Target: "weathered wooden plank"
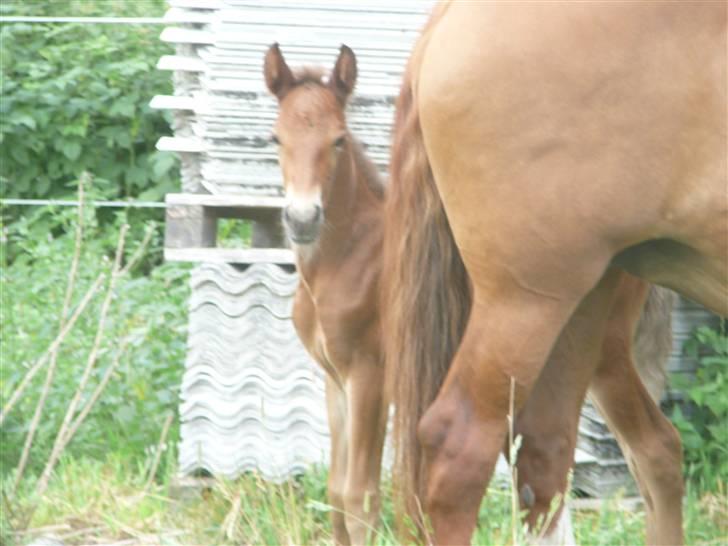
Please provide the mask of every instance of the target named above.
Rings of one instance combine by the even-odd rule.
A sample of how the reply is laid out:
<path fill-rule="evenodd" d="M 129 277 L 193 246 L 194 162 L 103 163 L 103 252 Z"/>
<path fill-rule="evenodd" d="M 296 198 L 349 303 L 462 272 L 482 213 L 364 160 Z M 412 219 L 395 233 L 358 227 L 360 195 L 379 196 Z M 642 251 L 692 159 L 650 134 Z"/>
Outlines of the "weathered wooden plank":
<path fill-rule="evenodd" d="M 179 137 L 161 137 L 157 142 L 156 149 L 160 151 L 169 151 L 181 153 L 201 153 L 205 151 L 205 144 L 203 140 L 197 138 Z"/>
<path fill-rule="evenodd" d="M 184 44 L 209 44 L 209 45 L 213 44 L 215 39 L 213 33 L 206 30 L 188 29 L 173 27 L 167 27 L 162 32 L 160 36 L 160 40 L 167 43 Z"/>
<path fill-rule="evenodd" d="M 282 224 L 278 215 L 268 220 L 262 220 L 254 222 L 252 233 L 252 246 L 255 248 L 277 248 L 286 246 L 286 240 Z"/>
<path fill-rule="evenodd" d="M 157 69 L 162 70 L 167 70 L 183 72 L 204 72 L 206 68 L 204 61 L 195 57 L 179 55 L 164 55 L 159 60 L 156 66 Z"/>
<path fill-rule="evenodd" d="M 190 247 L 216 247 L 217 218 L 210 214 L 209 210 L 200 206 L 181 206 L 171 205 L 166 208 L 165 223 L 165 247 L 174 249 Z"/>
<path fill-rule="evenodd" d="M 170 95 L 157 95 L 152 98 L 149 105 L 152 109 L 173 110 L 183 110 L 194 111 L 199 100 L 193 97 L 178 95 L 180 96 Z"/>
<path fill-rule="evenodd" d="M 250 208 L 271 209 L 280 210 L 285 204 L 285 199 L 282 197 L 247 195 L 227 195 L 205 194 L 175 193 L 165 195 L 165 202 L 170 205 L 216 207 L 235 208 L 233 207 Z"/>
<path fill-rule="evenodd" d="M 164 22 L 167 24 L 209 24 L 214 22 L 215 18 L 212 11 L 204 10 L 206 11 L 186 9 L 178 7 L 173 7 L 167 11 L 163 17 Z"/>
<path fill-rule="evenodd" d="M 200 262 L 223 264 L 221 263 L 240 264 L 269 263 L 283 265 L 290 265 L 295 264 L 294 252 L 289 249 L 266 249 L 258 248 L 242 249 L 220 248 L 164 248 L 164 260 L 171 261 Z"/>

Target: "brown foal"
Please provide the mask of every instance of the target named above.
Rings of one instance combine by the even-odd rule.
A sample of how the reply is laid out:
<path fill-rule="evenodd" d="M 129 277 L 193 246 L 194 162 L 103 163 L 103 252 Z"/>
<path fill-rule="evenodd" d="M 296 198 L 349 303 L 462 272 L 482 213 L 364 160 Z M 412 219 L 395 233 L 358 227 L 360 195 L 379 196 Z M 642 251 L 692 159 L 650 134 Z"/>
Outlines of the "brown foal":
<path fill-rule="evenodd" d="M 326 370 L 326 394 L 331 440 L 331 460 L 328 485 L 334 535 L 337 544 L 364 544 L 378 519 L 380 470 L 388 407 L 383 391 L 384 367 L 378 311 L 382 240 L 383 188 L 375 166 L 366 158 L 361 146 L 347 130 L 345 107 L 357 78 L 356 58 L 350 48 L 343 46 L 332 72 L 328 75 L 319 69 L 306 68 L 294 73 L 285 62 L 278 45 L 274 44 L 265 55 L 264 72 L 267 87 L 278 98 L 279 110 L 273 137 L 278 144 L 287 205 L 283 212 L 284 228 L 295 250 L 300 282 L 295 296 L 293 318 L 297 332 L 310 354 Z"/>
<path fill-rule="evenodd" d="M 563 486 L 572 451 L 577 407 L 588 388 L 622 444 L 646 502 L 648 544 L 682 544 L 680 441 L 636 377 L 625 332 L 634 323 L 647 288 L 615 267 L 674 289 L 725 316 L 728 312 L 727 93 L 726 2 L 444 2 L 439 4 L 413 51 L 399 99 L 387 201 L 384 269 L 387 368 L 397 375 L 393 397 L 399 470 L 411 495 L 421 493 L 438 544 L 468 544 L 476 524 L 478 508 L 507 433 L 511 381 L 515 381 L 515 406 L 524 443 L 520 459 L 523 504 L 537 514 Z M 537 448 L 551 434 L 561 439 L 546 452 Z M 470 279 L 470 291 L 461 286 L 464 277 Z"/>

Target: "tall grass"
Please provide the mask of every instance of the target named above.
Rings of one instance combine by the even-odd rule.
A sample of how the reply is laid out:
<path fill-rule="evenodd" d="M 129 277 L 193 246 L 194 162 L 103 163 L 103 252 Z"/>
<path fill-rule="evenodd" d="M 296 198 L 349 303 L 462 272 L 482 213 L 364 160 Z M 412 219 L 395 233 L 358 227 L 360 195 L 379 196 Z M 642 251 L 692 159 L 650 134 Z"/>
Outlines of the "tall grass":
<path fill-rule="evenodd" d="M 185 350 L 188 267 L 160 263 L 160 226 L 142 223 L 125 213 L 99 218 L 104 212 L 87 207 L 83 214 L 83 227 L 74 294 L 67 309 L 72 313 L 100 273 L 109 273 L 122 225 L 131 224 L 121 263 L 127 265 L 140 250 L 146 230 L 153 234 L 145 258 L 118 280 L 108 304 L 104 336 L 97 345 L 98 319 L 103 309 L 103 290 L 99 291 L 60 346 L 56 372 L 36 434 L 24 476 L 15 491 L 17 468 L 33 414 L 43 393 L 43 373 L 38 373 L 0 428 L 0 487 L 3 493 L 0 514 L 0 544 L 25 544 L 39 536 L 55 536 L 66 544 L 172 544 L 187 545 L 332 544 L 326 491 L 326 470 L 318 467 L 296 479 L 276 486 L 251 473 L 235 481 L 217 480 L 211 488 L 180 490 L 177 483 L 176 448 L 178 434 L 176 414 Z M 10 226 L 3 226 L 0 244 L 0 335 L 2 339 L 0 390 L 2 407 L 30 368 L 57 335 L 76 243 L 77 210 L 38 208 Z M 589 546 L 644 543 L 644 514 L 622 509 L 616 499 L 596 511 L 575 511 L 574 527 L 579 543 Z M 728 508 L 724 477 L 706 494 L 689 485 L 685 505 L 687 544 L 725 544 L 727 537 Z M 513 518 L 512 488 L 501 481 L 492 484 L 481 506 L 474 544 L 514 544 L 524 537 Z M 79 409 L 88 402 L 108 371 L 111 380 L 63 450 L 43 494 L 38 493 L 38 480 L 48 460 L 65 412 L 95 345 L 99 356 L 80 398 Z M 396 545 L 390 486 L 385 480 L 382 517 L 373 542 L 379 545 Z M 112 369 L 122 339 L 128 339 L 128 348 Z"/>
<path fill-rule="evenodd" d="M 333 544 L 326 498 L 326 470 L 314 467 L 305 475 L 278 485 L 266 482 L 252 473 L 233 481 L 218 480 L 213 488 L 198 488 L 180 492 L 174 486 L 174 449 L 165 452 L 166 470 L 145 493 L 144 488 L 150 461 L 137 465 L 123 453 L 109 453 L 103 460 L 67 457 L 61 462 L 45 496 L 41 499 L 30 528 L 22 533 L 13 533 L 9 526 L 9 515 L 4 510 L 0 520 L 3 534 L 0 538 L 4 544 L 23 544 L 38 536 L 54 536 L 68 545 L 105 543 L 192 545 Z M 630 511 L 620 508 L 618 496 L 597 510 L 574 511 L 574 527 L 578 543 L 585 546 L 631 546 L 644 543 L 644 514 L 640 511 Z M 685 505 L 686 543 L 694 546 L 724 544 L 727 537 L 728 503 L 725 496 L 717 493 L 701 495 L 689 486 Z M 480 510 L 479 523 L 473 543 L 480 545 L 511 545 L 510 490 L 501 483 L 491 486 Z M 392 503 L 385 503 L 380 526 L 373 541 L 375 545 L 388 546 L 398 544 L 392 529 Z M 27 482 L 21 499 L 22 503 L 33 502 L 32 483 Z"/>

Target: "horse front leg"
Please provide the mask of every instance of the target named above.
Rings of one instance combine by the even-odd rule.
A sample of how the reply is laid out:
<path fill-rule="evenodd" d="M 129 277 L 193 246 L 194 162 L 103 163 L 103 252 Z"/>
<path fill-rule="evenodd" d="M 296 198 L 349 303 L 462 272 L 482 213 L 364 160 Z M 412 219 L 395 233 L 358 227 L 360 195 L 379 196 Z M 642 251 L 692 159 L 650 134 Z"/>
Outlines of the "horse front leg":
<path fill-rule="evenodd" d="M 349 421 L 348 422 L 348 450 L 346 478 L 343 495 L 347 531 L 353 545 L 364 545 L 372 535 L 378 522 L 380 503 L 379 487 L 382 455 L 387 419 L 387 404 L 384 394 L 384 371 L 382 363 L 373 358 L 365 356 L 356 356 L 352 362 L 346 382 Z"/>
<path fill-rule="evenodd" d="M 463 339 L 441 391 L 420 422 L 419 437 L 425 451 L 427 483 L 425 505 L 433 527 L 436 544 L 468 544 L 475 529 L 479 507 L 499 453 L 507 438 L 509 410 L 512 405 L 516 413 L 522 408 L 539 375 L 562 328 L 577 306 L 566 301 L 543 298 L 531 293 L 514 297 L 492 292 L 487 298 L 478 294 L 476 285 L 471 315 Z M 613 283 L 607 283 L 590 292 L 589 296 L 604 305 L 613 292 Z M 511 401 L 512 381 L 514 395 Z"/>
<path fill-rule="evenodd" d="M 335 543 L 340 546 L 349 546 L 351 542 L 346 526 L 345 516 L 344 493 L 346 479 L 347 461 L 347 405 L 345 393 L 341 387 L 328 373 L 326 379 L 326 399 L 331 445 L 331 454 L 328 481 L 328 499 L 332 509 L 330 514 L 334 539 Z"/>

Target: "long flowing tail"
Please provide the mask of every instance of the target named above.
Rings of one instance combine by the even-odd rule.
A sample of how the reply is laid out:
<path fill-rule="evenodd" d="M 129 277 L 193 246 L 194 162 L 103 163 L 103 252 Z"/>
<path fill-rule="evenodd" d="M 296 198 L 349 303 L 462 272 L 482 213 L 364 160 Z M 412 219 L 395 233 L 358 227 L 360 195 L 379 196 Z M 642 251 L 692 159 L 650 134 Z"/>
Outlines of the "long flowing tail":
<path fill-rule="evenodd" d="M 667 379 L 667 367 L 672 347 L 672 334 L 671 313 L 678 296 L 668 289 L 652 285 L 650 290 L 634 335 L 633 348 L 633 359 L 637 370 L 645 386 L 654 400 L 658 403 L 664 391 Z"/>
<path fill-rule="evenodd" d="M 463 334 L 471 306 L 471 291 L 468 277 L 453 238 L 433 176 L 424 143 L 415 95 L 416 70 L 418 61 L 416 48 L 407 70 L 397 103 L 392 153 L 390 185 L 387 189 L 383 297 L 385 348 L 387 363 L 387 385 L 395 407 L 393 434 L 395 451 L 393 475 L 395 488 L 408 514 L 415 517 L 422 512 L 417 499 L 422 498 L 424 481 L 422 453 L 417 438 L 417 423 L 438 393 Z"/>

